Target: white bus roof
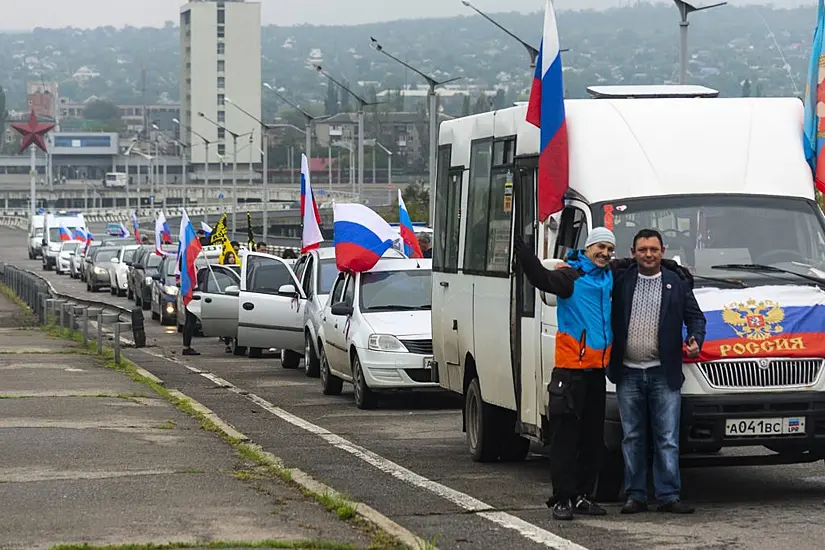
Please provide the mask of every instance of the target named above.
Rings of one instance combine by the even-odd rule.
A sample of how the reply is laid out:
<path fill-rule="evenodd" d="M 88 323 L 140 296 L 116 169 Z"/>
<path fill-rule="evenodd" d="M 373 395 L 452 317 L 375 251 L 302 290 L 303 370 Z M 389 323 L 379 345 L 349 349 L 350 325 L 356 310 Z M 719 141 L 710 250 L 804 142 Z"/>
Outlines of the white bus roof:
<path fill-rule="evenodd" d="M 704 86 L 694 85 L 626 85 L 622 86 L 591 86 L 586 89 L 593 98 L 611 98 L 615 99 L 628 98 L 700 98 L 713 98 L 719 95 L 718 91 Z"/>
<path fill-rule="evenodd" d="M 751 194 L 814 198 L 812 176 L 801 146 L 803 118 L 803 103 L 795 98 L 717 98 L 713 99 L 586 99 L 565 101 L 570 155 L 570 187 L 591 203 L 641 197 L 700 194 Z M 534 156 L 538 154 L 539 130 L 525 121 L 526 106 L 519 106 L 448 121 L 441 124 L 439 144 L 463 144 L 452 151 L 451 166 L 470 166 L 469 140 L 516 135 L 516 156 Z"/>

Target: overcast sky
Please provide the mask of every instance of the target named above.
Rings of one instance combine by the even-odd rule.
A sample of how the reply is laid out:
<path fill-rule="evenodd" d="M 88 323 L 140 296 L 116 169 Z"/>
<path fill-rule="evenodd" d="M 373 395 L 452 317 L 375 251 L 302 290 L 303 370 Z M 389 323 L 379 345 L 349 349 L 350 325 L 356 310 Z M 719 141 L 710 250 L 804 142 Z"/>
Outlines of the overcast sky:
<path fill-rule="evenodd" d="M 121 27 L 127 24 L 134 26 L 162 26 L 165 21 L 178 21 L 180 7 L 184 2 L 177 0 L 37 0 L 33 1 L 5 0 L 14 4 L 13 8 L 8 6 L 0 23 L 0 30 L 22 30 L 37 27 L 62 27 L 71 26 L 83 28 L 111 25 Z M 263 24 L 293 25 L 305 23 L 318 24 L 354 24 L 398 19 L 453 16 L 473 13 L 458 0 L 261 0 Z M 472 0 L 474 5 L 483 11 L 496 12 L 513 10 L 527 12 L 543 9 L 546 0 Z M 556 0 L 556 9 L 597 8 L 634 4 L 636 0 Z M 731 5 L 772 3 L 777 6 L 813 5 L 817 0 L 728 0 Z M 710 3 L 710 0 L 697 0 L 696 5 Z"/>

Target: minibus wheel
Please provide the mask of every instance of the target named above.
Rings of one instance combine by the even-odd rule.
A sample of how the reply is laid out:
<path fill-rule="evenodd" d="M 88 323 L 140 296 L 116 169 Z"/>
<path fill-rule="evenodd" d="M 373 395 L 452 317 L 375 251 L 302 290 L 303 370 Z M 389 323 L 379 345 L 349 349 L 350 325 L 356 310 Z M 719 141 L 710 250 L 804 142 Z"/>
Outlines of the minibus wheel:
<path fill-rule="evenodd" d="M 497 409 L 483 401 L 478 378 L 473 378 L 465 393 L 465 402 L 464 406 L 466 422 L 466 439 L 472 459 L 479 462 L 490 462 L 498 460 L 500 453 L 502 439 L 509 440 L 508 437 L 501 438 L 502 435 L 509 435 L 499 433 L 499 427 L 502 423 L 497 421 Z"/>

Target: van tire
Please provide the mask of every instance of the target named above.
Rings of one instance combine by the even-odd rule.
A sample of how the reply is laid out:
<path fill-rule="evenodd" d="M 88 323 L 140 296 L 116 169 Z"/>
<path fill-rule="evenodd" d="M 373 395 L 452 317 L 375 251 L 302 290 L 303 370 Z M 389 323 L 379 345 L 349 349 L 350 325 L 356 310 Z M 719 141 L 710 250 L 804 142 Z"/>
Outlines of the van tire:
<path fill-rule="evenodd" d="M 604 454 L 602 467 L 599 473 L 595 494 L 596 501 L 604 502 L 614 502 L 621 501 L 624 481 L 624 461 L 621 449 L 605 449 Z"/>
<path fill-rule="evenodd" d="M 466 391 L 464 407 L 467 429 L 466 439 L 471 457 L 476 462 L 493 462 L 499 459 L 502 447 L 502 440 L 510 441 L 510 433 L 502 433 L 502 423 L 503 411 L 483 401 L 478 378 L 473 378 Z"/>
<path fill-rule="evenodd" d="M 320 376 L 322 388 L 322 393 L 325 395 L 336 396 L 341 394 L 343 386 L 343 380 L 332 374 L 330 371 L 327 358 L 323 347 L 320 348 Z"/>
<path fill-rule="evenodd" d="M 246 351 L 247 351 L 246 347 L 237 345 L 237 338 L 233 338 L 231 344 L 232 354 L 235 356 L 242 356 L 246 355 Z"/>
<path fill-rule="evenodd" d="M 282 368 L 287 369 L 296 369 L 300 364 L 300 355 L 292 350 L 283 349 L 281 352 L 281 359 L 280 359 Z"/>

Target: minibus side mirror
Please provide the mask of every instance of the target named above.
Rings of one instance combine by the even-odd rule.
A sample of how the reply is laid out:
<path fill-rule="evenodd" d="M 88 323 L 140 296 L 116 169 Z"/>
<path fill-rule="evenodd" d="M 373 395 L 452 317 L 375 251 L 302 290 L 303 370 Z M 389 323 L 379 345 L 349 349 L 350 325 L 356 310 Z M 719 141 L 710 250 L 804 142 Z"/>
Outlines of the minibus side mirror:
<path fill-rule="evenodd" d="M 557 307 L 557 297 L 554 295 L 540 290 L 541 301 L 546 305 L 550 307 Z M 541 262 L 543 267 L 548 270 L 554 270 L 558 264 L 563 263 L 563 260 L 557 259 L 546 259 Z"/>

